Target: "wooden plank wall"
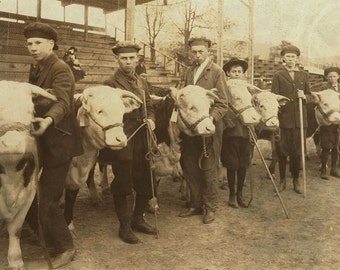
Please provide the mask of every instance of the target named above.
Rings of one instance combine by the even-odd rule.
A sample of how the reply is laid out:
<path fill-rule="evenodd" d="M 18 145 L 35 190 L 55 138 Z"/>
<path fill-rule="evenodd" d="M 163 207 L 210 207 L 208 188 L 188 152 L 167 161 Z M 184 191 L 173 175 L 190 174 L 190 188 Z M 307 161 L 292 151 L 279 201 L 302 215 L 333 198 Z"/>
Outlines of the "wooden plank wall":
<path fill-rule="evenodd" d="M 103 34 L 88 33 L 86 42 L 84 39 L 84 32 L 73 30 L 75 29 L 62 22 L 53 22 L 55 23 L 48 22 L 58 30 L 58 42 L 59 50 L 55 51 L 61 59 L 65 52 L 69 47 L 73 46 L 78 49 L 77 55 L 82 67 L 86 72 L 87 76 L 75 85 L 78 92 L 89 86 L 96 84 L 100 84 L 112 74 L 114 69 L 117 65 L 115 58 L 111 52 L 111 48 L 116 39 Z M 29 55 L 25 45 L 26 41 L 23 35 L 23 30 L 27 23 L 21 23 L 5 21 L 0 19 L 0 80 L 28 81 L 28 75 L 30 64 L 34 62 Z"/>

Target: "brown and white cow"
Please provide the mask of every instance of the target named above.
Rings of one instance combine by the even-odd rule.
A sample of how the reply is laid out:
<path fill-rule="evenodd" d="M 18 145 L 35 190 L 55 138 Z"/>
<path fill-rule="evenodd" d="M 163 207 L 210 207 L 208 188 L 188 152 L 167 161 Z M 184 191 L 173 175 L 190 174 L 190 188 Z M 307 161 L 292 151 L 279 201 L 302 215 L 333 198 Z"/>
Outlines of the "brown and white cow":
<path fill-rule="evenodd" d="M 7 228 L 9 236 L 8 261 L 10 269 L 24 269 L 20 245 L 20 239 L 21 229 L 26 215 L 35 195 L 37 186 L 39 169 L 37 145 L 35 138 L 31 136 L 30 131 L 32 127 L 32 121 L 34 117 L 34 106 L 32 101 L 32 97 L 39 96 L 52 100 L 56 100 L 55 97 L 39 87 L 26 83 L 13 82 L 9 81 L 0 81 L 0 221 L 3 220 L 7 223 Z"/>
<path fill-rule="evenodd" d="M 135 95 L 128 91 L 101 85 L 86 89 L 79 95 L 76 98 L 81 101 L 81 106 L 78 111 L 77 118 L 82 129 L 82 141 L 84 154 L 73 158 L 71 163 L 66 182 L 65 199 L 65 211 L 64 213 L 66 221 L 72 231 L 74 227 L 72 222 L 73 218 L 73 209 L 77 193 L 82 185 L 86 183 L 90 171 L 96 162 L 99 150 L 105 147 L 111 148 L 113 150 L 117 150 L 121 149 L 127 145 L 127 138 L 123 130 L 123 115 L 132 111 L 140 107 L 143 102 Z M 89 191 L 91 192 L 90 196 L 97 198 L 99 194 L 93 185 Z"/>

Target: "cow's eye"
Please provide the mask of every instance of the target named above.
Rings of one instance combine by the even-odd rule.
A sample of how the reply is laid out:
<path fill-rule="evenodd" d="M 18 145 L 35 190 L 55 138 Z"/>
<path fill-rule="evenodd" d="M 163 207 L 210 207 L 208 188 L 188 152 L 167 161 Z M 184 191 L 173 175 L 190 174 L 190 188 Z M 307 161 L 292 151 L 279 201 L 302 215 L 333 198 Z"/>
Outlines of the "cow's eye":
<path fill-rule="evenodd" d="M 192 106 L 193 107 L 189 107 L 189 110 L 195 112 L 197 111 L 197 108 Z"/>
<path fill-rule="evenodd" d="M 98 110 L 97 112 L 98 114 L 102 114 L 104 112 L 102 110 Z"/>

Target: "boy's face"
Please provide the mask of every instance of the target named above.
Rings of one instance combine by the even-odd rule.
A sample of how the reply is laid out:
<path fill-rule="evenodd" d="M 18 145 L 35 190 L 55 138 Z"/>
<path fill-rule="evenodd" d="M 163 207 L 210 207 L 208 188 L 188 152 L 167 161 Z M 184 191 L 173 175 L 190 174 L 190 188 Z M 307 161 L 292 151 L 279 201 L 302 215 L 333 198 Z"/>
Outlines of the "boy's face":
<path fill-rule="evenodd" d="M 237 65 L 233 66 L 232 66 L 228 72 L 227 70 L 227 75 L 232 79 L 238 79 L 243 77 L 244 73 L 243 68 L 241 66 Z"/>
<path fill-rule="evenodd" d="M 118 59 L 118 63 L 121 69 L 126 72 L 128 73 L 134 71 L 135 67 L 137 63 L 137 53 L 131 52 L 133 53 L 119 53 L 117 59 Z"/>
<path fill-rule="evenodd" d="M 48 57 L 52 52 L 53 50 L 54 42 L 55 41 L 37 37 L 27 38 L 27 47 L 29 52 L 33 58 L 37 61 L 41 61 Z"/>
<path fill-rule="evenodd" d="M 296 66 L 298 60 L 298 56 L 294 53 L 286 53 L 282 58 L 288 67 L 292 68 Z"/>
<path fill-rule="evenodd" d="M 336 85 L 338 83 L 339 75 L 337 72 L 330 72 L 327 76 L 327 78 L 328 82 L 332 85 Z"/>
<path fill-rule="evenodd" d="M 191 52 L 193 56 L 194 60 L 194 62 L 201 64 L 206 60 L 209 55 L 209 51 L 207 47 L 203 45 L 195 45 L 191 47 Z"/>

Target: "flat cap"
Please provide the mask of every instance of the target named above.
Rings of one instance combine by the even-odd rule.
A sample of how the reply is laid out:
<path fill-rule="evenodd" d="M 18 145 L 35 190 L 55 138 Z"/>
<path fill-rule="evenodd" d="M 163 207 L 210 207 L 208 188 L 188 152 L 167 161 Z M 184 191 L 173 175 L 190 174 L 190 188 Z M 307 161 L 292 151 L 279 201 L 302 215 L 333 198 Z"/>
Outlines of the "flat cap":
<path fill-rule="evenodd" d="M 300 56 L 300 52 L 299 48 L 293 45 L 288 45 L 284 47 L 283 47 L 280 54 L 282 55 L 280 56 L 284 56 L 287 53 L 294 53 L 298 56 Z"/>
<path fill-rule="evenodd" d="M 212 41 L 205 37 L 193 37 L 195 38 L 190 38 L 188 42 L 188 44 L 190 47 L 193 46 L 202 45 L 207 47 L 208 48 L 212 47 L 211 46 Z"/>
<path fill-rule="evenodd" d="M 324 76 L 326 76 L 330 73 L 332 72 L 336 72 L 336 73 L 340 74 L 340 69 L 337 67 L 328 67 L 330 68 L 326 68 L 324 71 Z"/>
<path fill-rule="evenodd" d="M 54 28 L 49 25 L 45 23 L 37 22 L 33 22 L 28 25 L 24 28 L 24 32 L 23 32 L 26 39 L 35 37 L 38 38 L 42 38 L 46 39 L 53 40 L 55 44 L 54 45 L 53 50 L 57 50 L 59 46 L 55 43 L 58 41 L 58 33 Z"/>
<path fill-rule="evenodd" d="M 112 52 L 116 55 L 118 55 L 120 53 L 131 53 L 133 52 L 138 53 L 138 52 L 141 48 L 140 46 L 131 41 L 121 41 L 117 43 L 112 47 Z"/>
<path fill-rule="evenodd" d="M 248 63 L 246 61 L 236 58 L 231 58 L 227 63 L 223 65 L 223 69 L 225 73 L 230 71 L 231 67 L 234 66 L 241 66 L 243 68 L 243 72 L 246 72 L 248 68 Z"/>

